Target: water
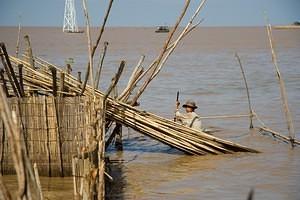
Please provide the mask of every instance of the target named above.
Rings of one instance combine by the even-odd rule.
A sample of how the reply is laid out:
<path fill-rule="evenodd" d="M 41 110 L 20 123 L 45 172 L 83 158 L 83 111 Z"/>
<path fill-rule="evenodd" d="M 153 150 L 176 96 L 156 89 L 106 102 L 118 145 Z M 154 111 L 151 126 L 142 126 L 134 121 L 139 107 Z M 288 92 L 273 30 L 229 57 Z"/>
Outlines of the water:
<path fill-rule="evenodd" d="M 238 153 L 233 155 L 203 156 L 187 156 L 169 147 L 124 127 L 124 152 L 117 152 L 111 147 L 108 153 L 116 166 L 113 174 L 119 182 L 110 196 L 114 199 L 245 199 L 250 189 L 255 188 L 255 199 L 300 199 L 300 162 L 300 147 L 292 149 L 289 145 L 275 140 L 270 137 L 262 136 L 255 130 L 249 131 L 249 123 L 247 118 L 230 120 L 203 120 L 204 126 L 213 126 L 221 129 L 217 136 L 255 148 L 263 152 L 259 154 Z M 184 39 L 170 58 L 159 75 L 149 86 L 141 99 L 141 108 L 168 118 L 173 118 L 175 104 L 176 92 L 180 90 L 180 99 L 182 103 L 189 98 L 196 101 L 199 107 L 198 112 L 201 116 L 231 114 L 246 114 L 248 110 L 247 98 L 238 64 L 233 53 L 238 52 L 242 60 L 247 77 L 254 109 L 267 125 L 280 132 L 287 134 L 287 130 L 281 107 L 279 88 L 271 58 L 266 32 L 264 28 L 202 28 L 194 31 L 191 35 Z M 120 92 L 126 83 L 133 68 L 142 54 L 146 55 L 145 67 L 156 57 L 167 35 L 154 33 L 155 28 L 109 28 L 103 38 L 110 42 L 101 81 L 101 89 L 105 89 L 121 60 L 126 60 L 127 65 L 119 87 Z M 73 74 L 77 75 L 77 71 L 84 71 L 87 61 L 87 51 L 86 38 L 84 34 L 64 34 L 57 28 L 23 28 L 23 34 L 28 33 L 31 37 L 34 54 L 63 67 L 66 60 L 70 57 L 74 58 Z M 274 35 L 281 72 L 286 84 L 290 108 L 293 116 L 297 137 L 300 138 L 300 52 L 300 30 L 274 30 Z M 46 178 L 42 177 L 42 183 L 46 197 L 50 199 L 72 198 L 72 178 Z M 0 32 L 0 39 L 7 43 L 9 51 L 14 54 L 17 29 L 1 27 Z M 16 188 L 12 176 L 7 176 L 5 180 L 9 183 L 10 188 Z M 97 30 L 93 30 L 94 38 Z M 255 126 L 260 124 L 255 120 Z"/>

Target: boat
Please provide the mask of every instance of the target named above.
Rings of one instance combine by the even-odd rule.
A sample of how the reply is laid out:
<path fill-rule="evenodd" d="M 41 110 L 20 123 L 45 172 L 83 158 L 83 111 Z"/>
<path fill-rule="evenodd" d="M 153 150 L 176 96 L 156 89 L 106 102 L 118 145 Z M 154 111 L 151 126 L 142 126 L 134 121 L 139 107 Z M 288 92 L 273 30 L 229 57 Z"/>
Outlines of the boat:
<path fill-rule="evenodd" d="M 294 23 L 289 25 L 285 25 L 273 26 L 273 28 L 278 29 L 300 29 L 300 22 L 298 21 L 294 22 Z"/>
<path fill-rule="evenodd" d="M 157 33 L 165 33 L 169 32 L 169 27 L 167 26 L 158 26 L 156 30 L 154 31 Z"/>

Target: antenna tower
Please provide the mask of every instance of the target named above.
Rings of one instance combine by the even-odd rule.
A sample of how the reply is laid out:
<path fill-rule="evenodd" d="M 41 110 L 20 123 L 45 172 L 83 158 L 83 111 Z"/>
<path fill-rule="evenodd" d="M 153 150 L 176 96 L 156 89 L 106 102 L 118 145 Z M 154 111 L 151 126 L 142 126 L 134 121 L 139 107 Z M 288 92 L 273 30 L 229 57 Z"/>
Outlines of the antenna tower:
<path fill-rule="evenodd" d="M 65 3 L 64 20 L 63 28 L 63 32 L 65 32 L 74 33 L 79 32 L 76 20 L 76 12 L 75 7 L 74 0 L 66 0 Z"/>

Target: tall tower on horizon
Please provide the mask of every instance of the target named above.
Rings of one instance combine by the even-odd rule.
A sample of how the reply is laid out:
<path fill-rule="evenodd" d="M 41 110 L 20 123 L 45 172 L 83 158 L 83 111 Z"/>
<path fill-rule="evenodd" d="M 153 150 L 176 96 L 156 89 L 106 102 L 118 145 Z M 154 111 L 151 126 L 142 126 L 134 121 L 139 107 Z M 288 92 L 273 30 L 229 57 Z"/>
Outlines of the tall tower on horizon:
<path fill-rule="evenodd" d="M 64 20 L 63 28 L 63 32 L 74 33 L 79 32 L 78 29 L 76 18 L 76 12 L 75 7 L 74 0 L 66 0 L 65 3 Z"/>

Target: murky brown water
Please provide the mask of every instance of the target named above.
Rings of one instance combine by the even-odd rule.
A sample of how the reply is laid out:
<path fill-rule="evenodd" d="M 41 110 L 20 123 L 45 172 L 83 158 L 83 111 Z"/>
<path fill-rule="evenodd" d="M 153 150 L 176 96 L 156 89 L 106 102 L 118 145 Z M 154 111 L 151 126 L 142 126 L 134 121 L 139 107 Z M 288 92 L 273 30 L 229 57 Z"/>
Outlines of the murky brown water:
<path fill-rule="evenodd" d="M 219 127 L 223 131 L 215 133 L 220 137 L 247 145 L 264 152 L 260 154 L 248 154 L 242 153 L 231 155 L 209 156 L 198 157 L 194 156 L 188 156 L 133 131 L 125 129 L 124 134 L 124 152 L 117 152 L 111 147 L 109 154 L 113 160 L 125 160 L 117 165 L 115 174 L 120 183 L 111 195 L 114 199 L 245 199 L 251 187 L 255 189 L 255 199 L 300 199 L 300 148 L 291 149 L 289 145 L 274 140 L 270 137 L 262 136 L 255 131 L 248 131 L 248 119 L 236 119 L 234 120 L 203 120 L 204 126 L 212 126 Z M 199 104 L 198 112 L 203 116 L 211 115 L 247 113 L 247 99 L 239 67 L 234 57 L 234 52 L 238 52 L 244 65 L 253 102 L 254 109 L 269 126 L 276 130 L 287 133 L 285 122 L 281 111 L 279 90 L 272 63 L 265 30 L 261 28 L 201 28 L 192 33 L 174 53 L 159 76 L 151 84 L 141 99 L 141 108 L 172 119 L 177 89 L 181 91 L 179 100 L 193 99 Z M 146 54 L 146 64 L 150 62 L 157 54 L 167 34 L 155 34 L 154 29 L 146 28 L 111 28 L 106 32 L 105 37 L 110 43 L 100 88 L 105 88 L 121 59 L 125 59 L 127 63 L 127 68 L 120 85 L 120 90 L 124 86 L 133 67 L 137 62 L 141 54 Z M 79 70 L 83 71 L 87 61 L 87 50 L 85 34 L 66 34 L 55 28 L 25 28 L 22 32 L 30 34 L 35 54 L 59 65 L 64 65 L 66 59 L 70 57 L 74 58 L 74 75 Z M 280 67 L 286 84 L 290 104 L 298 139 L 300 136 L 300 30 L 282 30 L 274 32 Z M 42 183 L 46 198 L 53 199 L 72 198 L 72 178 L 42 178 Z M 17 28 L 0 28 L 0 40 L 6 42 L 10 52 L 14 52 Z M 15 186 L 12 176 L 4 177 L 12 190 Z"/>

